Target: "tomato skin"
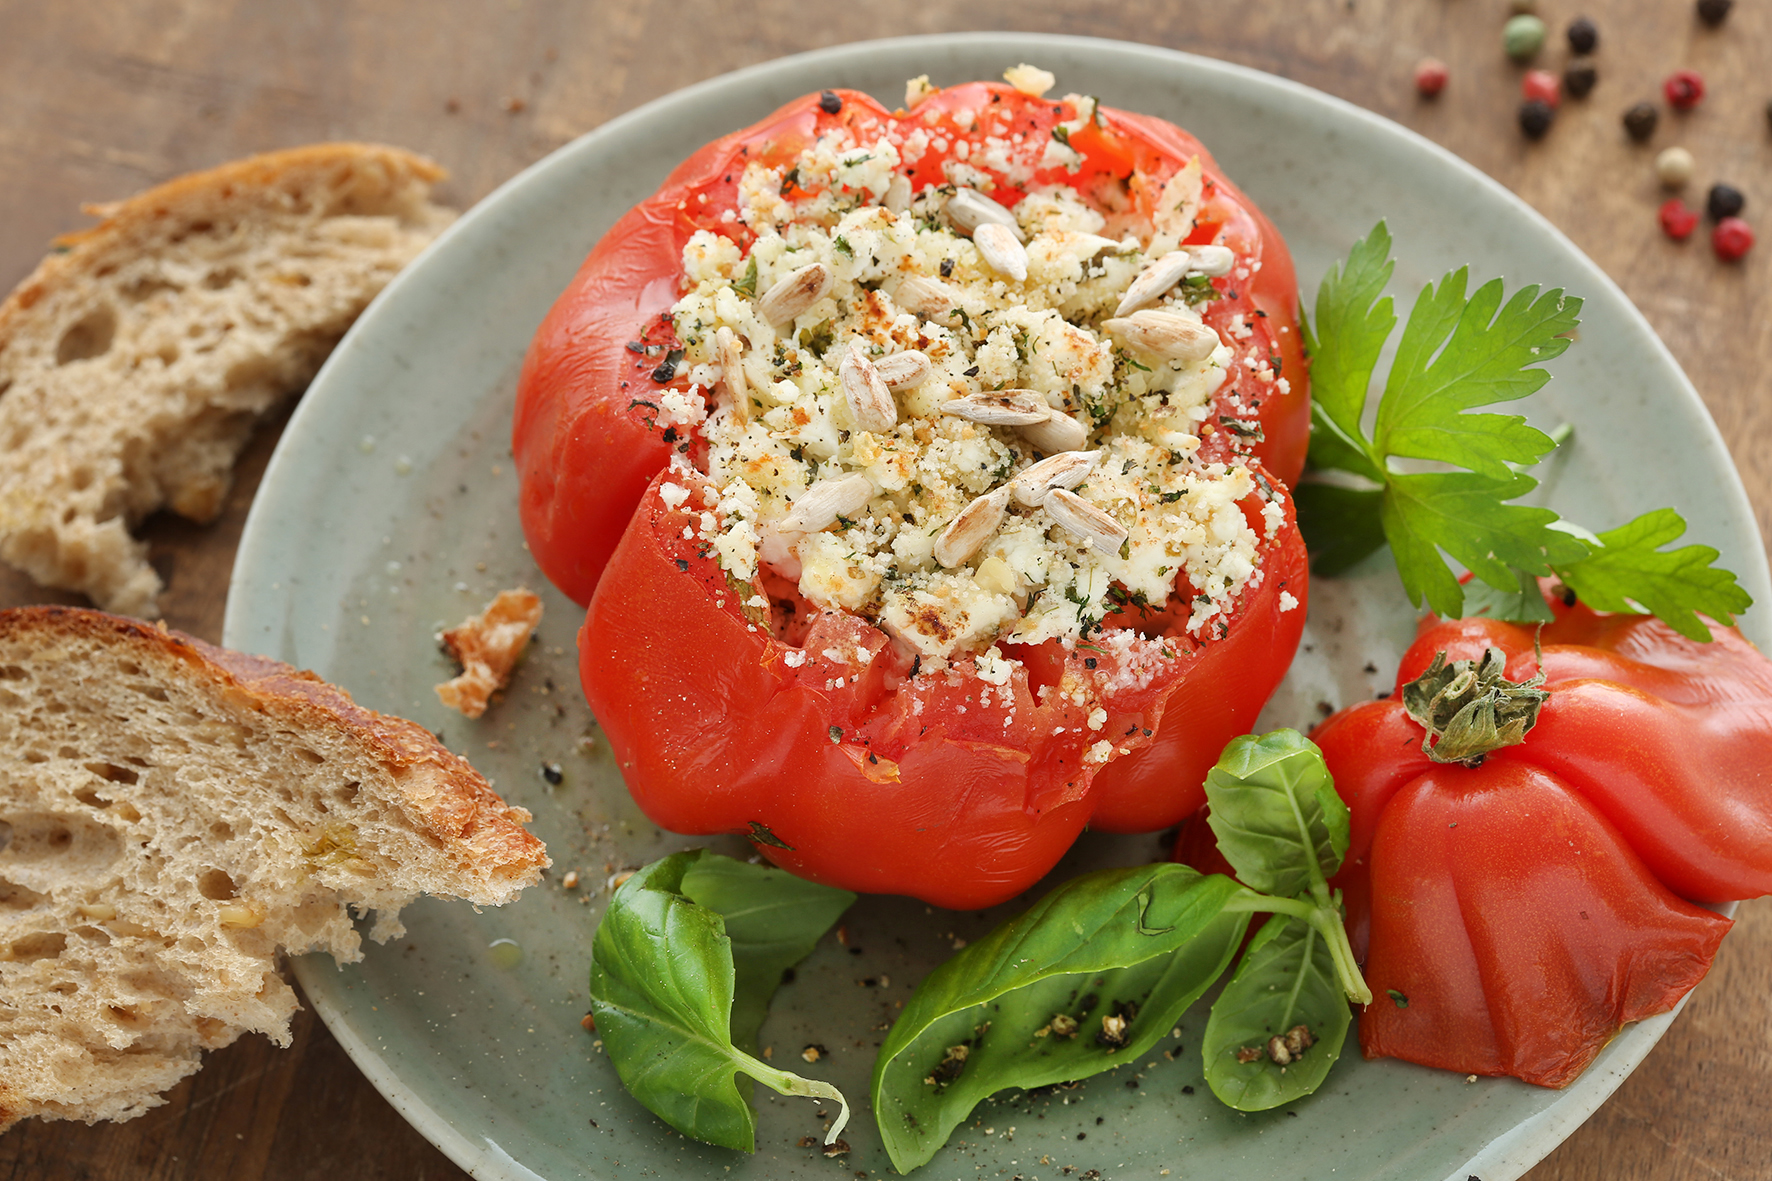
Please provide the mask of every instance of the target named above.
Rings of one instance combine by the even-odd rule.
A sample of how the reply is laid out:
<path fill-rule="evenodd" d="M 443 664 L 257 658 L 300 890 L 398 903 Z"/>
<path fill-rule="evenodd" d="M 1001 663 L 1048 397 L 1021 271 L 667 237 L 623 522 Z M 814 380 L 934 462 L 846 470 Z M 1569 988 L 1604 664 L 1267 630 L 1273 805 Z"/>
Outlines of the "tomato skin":
<path fill-rule="evenodd" d="M 692 537 L 695 514 L 668 508 L 659 494 L 663 475 L 648 489 L 593 598 L 579 637 L 581 681 L 635 799 L 652 820 L 676 832 L 750 834 L 770 860 L 810 879 L 859 891 L 906 894 L 943 906 L 970 910 L 1004 901 L 1037 882 L 1095 816 L 1157 829 L 1180 820 L 1204 800 L 1199 779 L 1149 794 L 1143 777 L 1105 785 L 1085 755 L 1104 736 L 1153 753 L 1150 769 L 1170 764 L 1178 777 L 1248 728 L 1297 644 L 1306 611 L 1278 609 L 1288 570 L 1302 600 L 1306 558 L 1289 510 L 1279 534 L 1262 547 L 1263 583 L 1241 596 L 1224 638 L 1200 644 L 1180 634 L 1148 685 L 1108 690 L 1117 670 L 1110 643 L 1045 652 L 1030 664 L 1085 692 L 1083 705 L 1062 694 L 1040 695 L 1023 667 L 1001 689 L 982 680 L 968 662 L 915 677 L 881 631 L 850 615 L 820 614 L 801 646 L 787 646 L 742 614 L 739 591 Z M 1205 720 L 1176 710 L 1199 696 L 1203 687 L 1235 686 L 1234 705 Z M 1098 700 L 1109 716 L 1099 731 L 1087 723 Z M 692 484 L 688 507 L 699 505 L 699 483 Z"/>
<path fill-rule="evenodd" d="M 1703 977 L 1732 921 L 1681 900 L 1654 878 L 1596 807 L 1548 774 L 1516 761 L 1490 760 L 1475 770 L 1444 764 L 1415 779 L 1386 805 L 1373 839 L 1371 952 L 1365 974 L 1375 998 L 1360 1019 L 1361 1044 L 1367 1058 L 1394 1057 L 1468 1074 L 1505 1075 L 1556 1088 L 1573 1080 L 1623 1024 L 1668 1010 Z"/>
<path fill-rule="evenodd" d="M 531 342 L 519 379 L 512 437 L 523 525 L 532 553 L 548 579 L 581 605 L 588 601 L 649 480 L 692 441 L 665 437 L 647 403 L 664 389 L 688 389 L 685 374 L 660 383 L 651 376 L 676 339 L 657 318 L 678 299 L 684 246 L 697 229 L 720 233 L 747 247 L 751 234 L 743 223 L 721 220 L 737 203 L 737 180 L 748 161 L 782 165 L 831 129 L 844 125 L 871 136 L 896 121 L 941 131 L 952 138 L 978 138 L 955 123 L 981 112 L 1043 142 L 1062 118 L 1063 104 L 1032 98 L 999 83 L 976 83 L 942 89 L 908 114 L 891 113 L 865 94 L 839 89 L 840 112 L 824 111 L 816 93 L 796 100 L 755 125 L 712 142 L 675 170 L 658 192 L 621 218 L 592 251 Z M 1298 331 L 1296 278 L 1287 248 L 1266 218 L 1224 177 L 1197 140 L 1163 121 L 1101 107 L 1100 116 L 1070 138 L 1085 160 L 1074 174 L 1056 166 L 1037 172 L 1032 183 L 1070 183 L 1080 190 L 1112 183 L 1134 209 L 1149 211 L 1169 177 L 1198 154 L 1206 185 L 1193 243 L 1221 239 L 1258 268 L 1244 279 L 1218 278 L 1219 296 L 1202 313 L 1222 337 L 1241 324 L 1231 343 L 1241 357 L 1277 359 L 1280 373 L 1263 382 L 1259 369 L 1240 364 L 1214 400 L 1221 415 L 1257 423 L 1263 437 L 1250 445 L 1229 431 L 1212 427 L 1200 451 L 1205 460 L 1234 460 L 1250 452 L 1287 485 L 1302 471 L 1309 430 L 1308 371 Z M 917 186 L 940 182 L 943 154 L 930 150 L 905 169 Z M 634 354 L 625 345 L 643 340 L 666 351 L 650 356 Z M 1021 197 L 1020 189 L 997 188 L 990 194 L 1009 205 Z"/>
<path fill-rule="evenodd" d="M 1764 754 L 1772 733 L 1772 664 L 1732 629 L 1714 627 L 1709 645 L 1687 640 L 1652 617 L 1602 614 L 1552 599 L 1553 620 L 1534 638 L 1534 629 L 1481 619 L 1427 620 L 1401 664 L 1394 695 L 1343 710 L 1313 732 L 1350 815 L 1350 848 L 1334 884 L 1346 890 L 1351 938 L 1378 999 L 1360 1024 L 1367 1057 L 1394 1056 L 1469 1073 L 1509 1074 L 1554 1087 L 1570 1081 L 1622 1023 L 1668 1009 L 1703 975 L 1727 921 L 1690 905 L 1772 894 L 1772 764 Z M 1424 731 L 1403 710 L 1399 692 L 1443 651 L 1449 661 L 1478 658 L 1490 646 L 1506 654 L 1508 679 L 1519 681 L 1543 670 L 1549 697 L 1524 743 L 1492 751 L 1478 768 L 1433 763 L 1420 749 Z M 1409 997 L 1409 1009 L 1394 1011 L 1382 994 L 1391 987 Z M 1418 1012 L 1418 991 L 1433 997 L 1428 1013 Z"/>

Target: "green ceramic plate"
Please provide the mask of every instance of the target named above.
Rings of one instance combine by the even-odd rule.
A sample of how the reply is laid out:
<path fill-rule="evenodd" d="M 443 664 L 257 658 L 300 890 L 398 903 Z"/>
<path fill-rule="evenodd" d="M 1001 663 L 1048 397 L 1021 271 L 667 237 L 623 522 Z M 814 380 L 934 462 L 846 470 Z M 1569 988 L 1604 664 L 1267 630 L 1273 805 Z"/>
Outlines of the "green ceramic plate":
<path fill-rule="evenodd" d="M 1573 518 L 1603 527 L 1664 503 L 1681 507 L 1758 600 L 1768 597 L 1767 570 L 1748 504 L 1718 433 L 1672 359 L 1616 287 L 1538 214 L 1466 164 L 1395 125 L 1303 87 L 1252 71 L 1157 49 L 1073 38 L 971 34 L 877 42 L 793 57 L 699 84 L 613 121 L 524 172 L 469 213 L 385 293 L 340 346 L 290 423 L 260 491 L 239 554 L 224 635 L 228 644 L 315 669 L 373 707 L 410 716 L 437 731 L 529 810 L 556 863 L 548 880 L 502 911 L 426 902 L 407 911 L 408 936 L 341 970 L 325 957 L 296 963 L 306 994 L 373 1083 L 428 1137 L 478 1178 L 819 1177 L 890 1174 L 865 1102 L 872 1055 L 897 1004 L 935 963 L 1011 911 L 954 915 L 895 898 L 865 898 L 848 916 L 849 947 L 827 940 L 779 995 L 762 1041 L 792 1065 L 811 1042 L 830 1051 L 810 1072 L 836 1082 L 858 1107 L 843 1163 L 797 1143 L 822 1128 L 816 1104 L 763 1094 L 757 1154 L 748 1157 L 683 1140 L 630 1100 L 581 1024 L 589 943 L 613 872 L 699 842 L 658 831 L 631 803 L 577 689 L 572 649 L 579 613 L 551 590 L 541 636 L 507 696 L 477 723 L 443 711 L 430 688 L 450 673 L 433 637 L 507 586 L 543 584 L 522 546 L 507 438 L 515 375 L 531 333 L 601 231 L 697 147 L 803 93 L 842 84 L 898 103 L 905 78 L 926 72 L 939 84 L 991 77 L 1024 60 L 1056 72 L 1060 88 L 1167 118 L 1197 133 L 1288 237 L 1306 288 L 1381 216 L 1389 219 L 1401 257 L 1395 289 L 1408 300 L 1423 281 L 1468 261 L 1478 275 L 1562 285 L 1588 299 L 1579 345 L 1556 363 L 1557 380 L 1534 402 L 1540 423 L 1574 422 L 1577 444 L 1548 471 L 1544 495 Z M 1563 1093 L 1346 1056 L 1317 1095 L 1276 1113 L 1242 1116 L 1219 1105 L 1203 1087 L 1197 1047 L 1204 1016 L 1191 1014 L 1163 1055 L 1058 1096 L 986 1103 L 922 1176 L 1122 1177 L 1504 1179 L 1517 1177 L 1585 1118 L 1647 1053 L 1670 1018 L 1647 1021 L 1621 1036 Z M 1413 622 L 1388 568 L 1377 562 L 1350 579 L 1315 586 L 1305 648 L 1263 723 L 1300 725 L 1388 684 Z M 1087 839 L 1058 871 L 1156 858 L 1155 837 Z M 557 787 L 539 773 L 544 761 L 564 768 Z M 1746 626 L 1762 645 L 1769 638 L 1759 613 Z"/>

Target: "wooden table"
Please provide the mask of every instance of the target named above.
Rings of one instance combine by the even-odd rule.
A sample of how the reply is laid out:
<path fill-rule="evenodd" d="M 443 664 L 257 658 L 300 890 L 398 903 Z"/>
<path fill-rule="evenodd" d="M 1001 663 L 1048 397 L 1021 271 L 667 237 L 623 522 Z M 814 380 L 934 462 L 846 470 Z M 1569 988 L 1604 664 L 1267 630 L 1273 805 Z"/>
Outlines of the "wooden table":
<path fill-rule="evenodd" d="M 972 0 L 967 6 L 896 5 L 889 20 L 865 6 L 760 0 L 745 10 L 713 0 L 395 0 L 258 5 L 209 0 L 91 0 L 75 6 L 0 0 L 0 286 L 24 277 L 54 234 L 82 226 L 81 202 L 115 198 L 176 174 L 256 151 L 330 138 L 377 139 L 427 152 L 454 171 L 443 195 L 464 207 L 540 156 L 615 115 L 690 82 L 789 53 L 885 35 L 999 27 L 1136 40 L 1232 60 L 1302 81 L 1391 117 L 1438 141 L 1510 186 L 1560 227 L 1626 289 L 1685 367 L 1729 440 L 1765 533 L 1772 518 L 1772 240 L 1735 265 L 1719 265 L 1701 237 L 1676 245 L 1656 231 L 1655 151 L 1681 142 L 1697 157 L 1696 205 L 1712 180 L 1729 180 L 1748 195 L 1747 218 L 1772 239 L 1771 4 L 1744 0 L 1720 30 L 1705 29 L 1684 0 L 1597 0 L 1539 5 L 1552 31 L 1539 63 L 1559 71 L 1568 57 L 1561 30 L 1582 9 L 1598 23 L 1600 85 L 1587 101 L 1566 103 L 1546 139 L 1528 143 L 1514 123 L 1522 71 L 1502 55 L 1503 0 L 1272 0 L 1203 6 L 1163 0 Z M 0 1138 L 0 1179 L 464 1178 L 376 1094 L 310 1012 L 301 1013 L 289 1051 L 253 1037 L 215 1055 L 160 1108 L 133 1123 L 92 1127 L 31 1121 Z M 1529 1175 L 1536 1181 L 1746 1181 L 1772 1175 L 1772 902 L 1746 904 L 1712 971 L 1668 1036 L 1604 1108 Z M 233 550 L 281 420 L 254 440 L 220 522 L 199 528 L 166 516 L 147 523 L 153 559 L 168 581 L 167 622 L 217 640 Z M 1694 113 L 1664 119 L 1650 144 L 1629 143 L 1618 117 L 1676 67 L 1701 70 L 1711 92 Z M 1416 97 L 1411 70 L 1427 54 L 1449 62 L 1452 83 L 1436 102 Z M 0 571 L 0 606 L 72 599 Z"/>

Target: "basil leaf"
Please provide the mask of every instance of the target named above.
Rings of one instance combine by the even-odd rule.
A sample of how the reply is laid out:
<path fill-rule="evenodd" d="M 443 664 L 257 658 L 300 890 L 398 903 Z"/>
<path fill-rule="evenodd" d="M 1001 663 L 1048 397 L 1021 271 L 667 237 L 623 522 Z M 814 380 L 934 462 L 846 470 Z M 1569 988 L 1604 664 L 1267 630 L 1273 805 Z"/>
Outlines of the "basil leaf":
<path fill-rule="evenodd" d="M 832 1099 L 843 1107 L 826 1140 L 833 1140 L 849 1116 L 846 1100 L 831 1085 L 775 1069 L 736 1048 L 731 1035 L 735 974 L 732 946 L 720 914 L 689 899 L 682 891 L 684 877 L 705 854 L 699 850 L 669 856 L 637 872 L 618 890 L 595 934 L 590 973 L 591 1004 L 599 1035 L 624 1085 L 641 1103 L 685 1135 L 745 1152 L 754 1149 L 756 1116 L 734 1076 L 742 1073 L 782 1093 Z"/>
<path fill-rule="evenodd" d="M 1314 1092 L 1340 1055 L 1352 1016 L 1329 942 L 1311 922 L 1285 914 L 1274 914 L 1249 944 L 1233 978 L 1211 1007 L 1202 1047 L 1207 1084 L 1223 1103 L 1243 1111 L 1265 1110 Z M 1294 1055 L 1282 1045 L 1279 1056 L 1293 1059 L 1282 1064 L 1269 1049 L 1270 1039 L 1286 1037 L 1301 1025 L 1315 1043 Z M 1294 1033 L 1292 1047 L 1300 1047 L 1301 1041 Z"/>
<path fill-rule="evenodd" d="M 1261 892 L 1288 898 L 1309 891 L 1323 907 L 1331 903 L 1325 880 L 1338 870 L 1349 843 L 1349 811 L 1336 793 L 1319 748 L 1296 730 L 1280 729 L 1261 736 L 1247 735 L 1232 740 L 1208 775 L 1205 788 L 1210 807 L 1208 818 L 1220 849 L 1244 883 Z"/>
<path fill-rule="evenodd" d="M 1226 905 L 1251 895 L 1223 875 L 1203 876 L 1185 865 L 1166 863 L 1101 871 L 1072 880 L 942 965 L 921 983 L 891 1031 L 874 1065 L 872 1099 L 883 1142 L 901 1173 L 928 1161 L 981 1099 L 1006 1087 L 1028 1088 L 1086 1077 L 1134 1060 L 1161 1037 L 1227 966 L 1248 925 L 1248 910 L 1233 911 Z"/>
<path fill-rule="evenodd" d="M 735 967 L 735 985 L 730 1026 L 733 1044 L 747 1048 L 754 1045 L 771 999 L 786 970 L 805 958 L 856 897 L 853 893 L 808 882 L 773 866 L 757 865 L 723 856 L 707 855 L 694 862 L 682 875 L 679 890 L 693 902 L 721 915 Z"/>

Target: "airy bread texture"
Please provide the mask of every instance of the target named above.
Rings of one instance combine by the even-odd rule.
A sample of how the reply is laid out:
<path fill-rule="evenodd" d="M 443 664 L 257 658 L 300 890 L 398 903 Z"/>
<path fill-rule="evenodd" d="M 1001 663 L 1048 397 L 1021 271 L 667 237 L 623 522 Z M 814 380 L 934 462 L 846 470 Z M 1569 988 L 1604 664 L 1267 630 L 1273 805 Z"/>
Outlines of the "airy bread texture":
<path fill-rule="evenodd" d="M 286 1045 L 297 998 L 277 973 L 278 953 L 326 950 L 344 962 L 361 958 L 360 941 L 346 908 L 376 911 L 373 938 L 398 937 L 400 909 L 424 892 L 498 906 L 537 880 L 548 861 L 542 843 L 522 828 L 530 813 L 504 804 L 480 775 L 418 725 L 356 706 L 345 692 L 275 661 L 218 649 L 181 634 L 94 611 L 57 606 L 0 611 L 0 1131 L 21 1118 L 128 1119 L 162 1102 L 158 1094 L 198 1068 L 200 1050 L 225 1046 L 250 1029 Z"/>
<path fill-rule="evenodd" d="M 199 522 L 213 519 L 223 504 L 235 459 L 256 420 L 305 385 L 361 310 L 455 215 L 426 198 L 443 171 L 428 160 L 397 149 L 361 144 L 323 144 L 262 155 L 183 177 L 113 205 L 90 208 L 103 223 L 59 240 L 58 249 L 0 305 L 0 557 L 45 585 L 81 590 L 105 609 L 151 618 L 162 583 L 128 529 L 162 506 Z"/>

